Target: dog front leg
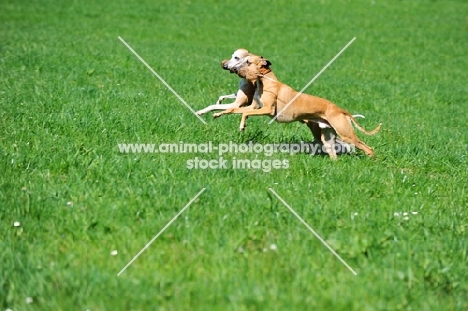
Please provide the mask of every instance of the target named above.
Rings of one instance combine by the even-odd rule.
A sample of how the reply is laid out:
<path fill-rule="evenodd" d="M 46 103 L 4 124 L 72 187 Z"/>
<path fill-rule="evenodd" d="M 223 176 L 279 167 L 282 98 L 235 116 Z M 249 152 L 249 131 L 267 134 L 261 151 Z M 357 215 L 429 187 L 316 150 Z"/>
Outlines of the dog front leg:
<path fill-rule="evenodd" d="M 234 99 L 234 101 L 237 97 L 236 93 L 232 94 L 220 96 L 218 100 L 215 105 L 221 105 L 224 100 L 227 99 Z"/>
<path fill-rule="evenodd" d="M 264 106 L 264 107 L 257 109 L 252 110 L 244 112 L 242 115 L 241 121 L 240 124 L 240 131 L 244 131 L 247 118 L 250 116 L 255 115 L 266 115 L 272 117 L 274 114 L 274 107 L 270 106 Z"/>
<path fill-rule="evenodd" d="M 221 96 L 217 103 L 217 104 L 209 106 L 197 112 L 198 115 L 200 115 L 213 110 L 225 110 L 242 107 L 248 105 L 251 101 L 247 95 L 245 94 L 243 90 L 237 90 L 239 91 L 235 94 Z M 232 99 L 235 98 L 235 102 L 228 104 L 218 104 L 219 101 L 230 98 Z"/>
<path fill-rule="evenodd" d="M 230 108 L 218 113 L 213 114 L 213 118 L 217 118 L 225 114 L 233 114 L 231 113 L 237 114 L 241 114 L 248 111 L 255 109 L 250 105 L 246 107 L 234 107 Z"/>
<path fill-rule="evenodd" d="M 230 104 L 217 104 L 209 106 L 201 110 L 196 112 L 197 115 L 201 115 L 206 113 L 210 111 L 217 110 L 223 110 L 235 108 L 239 107 L 239 103 L 235 103 L 237 102 Z"/>
<path fill-rule="evenodd" d="M 240 131 L 244 131 L 247 118 L 248 118 L 248 114 L 247 116 L 246 113 L 243 113 L 241 118 L 240 127 Z"/>
<path fill-rule="evenodd" d="M 220 96 L 216 104 L 208 106 L 205 108 L 196 112 L 197 115 L 201 115 L 213 110 L 223 110 L 232 108 L 237 107 L 242 103 L 237 102 L 237 98 L 236 94 L 229 94 L 231 95 L 226 95 Z M 224 99 L 236 99 L 235 103 L 227 104 L 221 104 Z"/>

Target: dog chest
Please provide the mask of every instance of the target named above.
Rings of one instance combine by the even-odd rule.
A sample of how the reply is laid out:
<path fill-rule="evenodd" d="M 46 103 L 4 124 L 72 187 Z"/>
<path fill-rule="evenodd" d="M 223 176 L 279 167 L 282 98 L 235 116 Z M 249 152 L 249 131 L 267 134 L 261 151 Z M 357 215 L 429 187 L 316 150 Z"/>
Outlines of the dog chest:
<path fill-rule="evenodd" d="M 257 110 L 258 109 L 263 107 L 263 102 L 261 97 L 258 92 L 255 92 L 254 97 L 255 98 L 253 98 L 257 106 Z"/>
<path fill-rule="evenodd" d="M 283 113 L 278 115 L 277 116 L 276 121 L 282 123 L 287 123 L 291 122 L 296 121 L 295 119 L 288 115 Z M 277 113 L 280 111 L 275 112 Z"/>

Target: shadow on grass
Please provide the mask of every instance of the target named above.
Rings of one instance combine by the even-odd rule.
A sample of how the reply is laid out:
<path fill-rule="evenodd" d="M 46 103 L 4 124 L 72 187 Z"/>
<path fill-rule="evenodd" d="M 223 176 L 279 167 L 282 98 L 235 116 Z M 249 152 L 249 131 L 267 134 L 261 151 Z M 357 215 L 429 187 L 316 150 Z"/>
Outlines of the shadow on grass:
<path fill-rule="evenodd" d="M 300 141 L 282 138 L 276 141 L 261 131 L 246 134 L 242 133 L 239 136 L 239 144 L 250 144 L 273 145 L 276 153 L 305 154 L 313 156 L 329 156 L 324 147 L 321 141 Z M 335 146 L 336 155 L 356 155 L 357 153 L 355 147 L 342 141 L 338 138 L 336 141 Z"/>

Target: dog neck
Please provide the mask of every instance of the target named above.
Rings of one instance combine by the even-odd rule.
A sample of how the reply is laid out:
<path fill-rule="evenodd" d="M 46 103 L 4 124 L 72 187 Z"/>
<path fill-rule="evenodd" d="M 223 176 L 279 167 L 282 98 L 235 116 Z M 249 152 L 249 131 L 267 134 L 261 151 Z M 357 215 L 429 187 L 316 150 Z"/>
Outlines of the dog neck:
<path fill-rule="evenodd" d="M 260 79 L 264 78 L 274 82 L 277 82 L 276 78 L 274 74 L 271 69 L 264 68 L 258 75 L 258 76 Z M 267 74 L 268 74 L 271 73 L 273 77 L 268 77 Z"/>

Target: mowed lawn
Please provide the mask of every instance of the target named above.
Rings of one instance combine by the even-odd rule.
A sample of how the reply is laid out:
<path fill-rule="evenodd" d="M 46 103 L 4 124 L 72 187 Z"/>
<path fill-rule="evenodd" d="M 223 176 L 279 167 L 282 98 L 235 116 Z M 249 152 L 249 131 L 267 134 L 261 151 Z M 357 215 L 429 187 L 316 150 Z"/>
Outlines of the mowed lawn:
<path fill-rule="evenodd" d="M 2 1 L 0 15 L 0 310 L 455 310 L 468 310 L 468 187 L 468 104 L 468 3 L 464 1 L 328 1 L 193 1 Z M 372 160 L 359 151 L 332 161 L 326 156 L 300 154 L 225 153 L 223 159 L 287 161 L 289 165 L 266 172 L 261 169 L 189 169 L 186 161 L 219 159 L 218 153 L 120 153 L 118 143 L 153 143 L 272 144 L 309 142 L 313 139 L 305 124 L 268 124 L 268 117 L 249 117 L 245 132 L 239 132 L 239 114 L 213 119 L 210 113 L 203 116 L 204 124 L 118 39 L 120 35 L 195 111 L 214 103 L 220 95 L 236 92 L 238 77 L 222 70 L 219 63 L 240 46 L 269 59 L 277 78 L 300 91 L 353 37 L 357 38 L 304 92 L 329 99 L 354 114 L 366 115 L 358 121 L 369 131 L 382 122 L 382 128 L 376 136 L 357 135 L 376 151 Z M 275 191 L 344 261 L 340 260 L 274 195 Z M 155 239 L 156 235 L 186 206 L 182 214 Z"/>

